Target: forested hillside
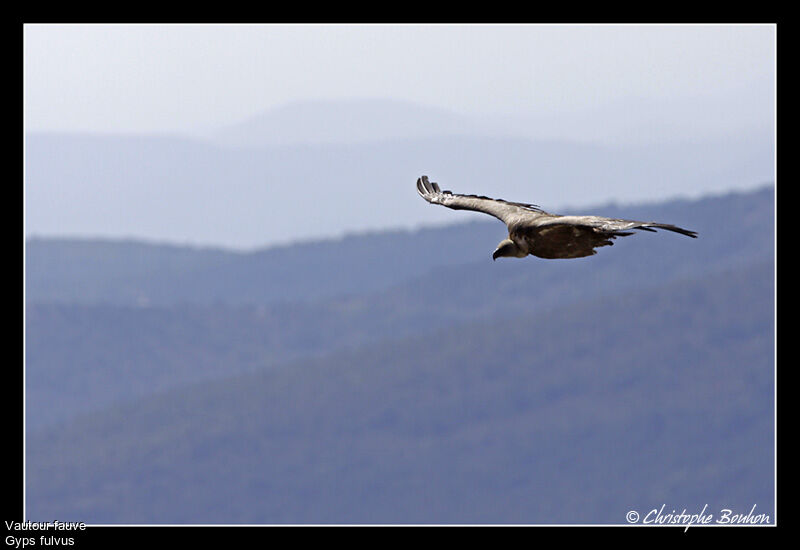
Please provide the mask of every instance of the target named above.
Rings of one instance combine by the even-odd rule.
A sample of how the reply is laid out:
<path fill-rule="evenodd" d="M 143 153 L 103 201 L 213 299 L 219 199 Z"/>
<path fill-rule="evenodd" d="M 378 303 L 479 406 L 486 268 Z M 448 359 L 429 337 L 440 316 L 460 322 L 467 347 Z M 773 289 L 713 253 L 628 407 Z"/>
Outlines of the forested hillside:
<path fill-rule="evenodd" d="M 419 321 L 415 336 L 211 383 L 189 385 L 95 415 L 82 416 L 66 426 L 28 438 L 28 500 L 31 519 L 57 517 L 101 523 L 351 523 L 517 523 L 624 523 L 625 512 L 661 507 L 750 510 L 753 504 L 773 517 L 773 267 L 767 262 L 700 280 L 677 282 L 648 290 L 537 314 L 434 330 Z"/>
<path fill-rule="evenodd" d="M 674 223 L 700 232 L 698 240 L 662 231 L 621 238 L 595 256 L 574 260 L 491 260 L 491 252 L 506 230 L 499 222 L 476 222 L 437 228 L 379 233 L 244 252 L 116 241 L 32 239 L 26 244 L 27 517 L 106 523 L 624 523 L 627 510 L 729 508 L 773 514 L 775 298 L 774 187 L 754 191 L 667 203 L 593 208 L 594 213 Z"/>

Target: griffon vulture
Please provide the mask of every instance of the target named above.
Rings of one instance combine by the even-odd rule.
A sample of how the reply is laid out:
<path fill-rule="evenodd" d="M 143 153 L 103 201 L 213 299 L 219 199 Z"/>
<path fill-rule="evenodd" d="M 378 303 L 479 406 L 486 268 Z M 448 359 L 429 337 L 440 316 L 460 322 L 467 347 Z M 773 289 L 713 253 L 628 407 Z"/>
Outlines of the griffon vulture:
<path fill-rule="evenodd" d="M 635 229 L 654 232 L 656 227 L 696 238 L 697 233 L 669 224 L 618 219 L 596 216 L 564 216 L 547 213 L 535 205 L 495 199 L 483 196 L 455 194 L 450 191 L 442 191 L 435 182 L 429 182 L 426 175 L 417 180 L 417 191 L 429 203 L 442 205 L 452 209 L 479 211 L 493 216 L 507 224 L 509 237 L 500 242 L 492 256 L 494 261 L 499 257 L 515 257 L 520 258 L 531 255 L 546 259 L 577 258 L 596 254 L 596 247 L 612 245 L 615 238 L 634 234 L 624 230 Z"/>

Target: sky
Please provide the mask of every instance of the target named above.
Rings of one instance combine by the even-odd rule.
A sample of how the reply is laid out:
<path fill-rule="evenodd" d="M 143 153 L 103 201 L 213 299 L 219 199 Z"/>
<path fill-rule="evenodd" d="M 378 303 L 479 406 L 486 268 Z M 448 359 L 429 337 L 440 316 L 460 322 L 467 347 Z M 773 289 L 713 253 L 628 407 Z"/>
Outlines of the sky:
<path fill-rule="evenodd" d="M 631 98 L 676 99 L 730 94 L 755 85 L 768 86 L 775 82 L 775 25 L 395 25 L 381 24 L 359 25 L 37 25 L 24 26 L 25 123 L 28 130 L 115 132 L 190 132 L 230 123 L 297 100 L 379 98 L 410 101 L 472 115 L 545 114 L 572 113 Z"/>
<path fill-rule="evenodd" d="M 775 25 L 447 25 L 441 24 L 285 25 L 24 25 L 25 235 L 29 236 L 127 238 L 247 249 L 358 232 L 462 222 L 480 215 L 426 207 L 415 193 L 414 181 L 423 173 L 452 190 L 539 204 L 549 210 L 587 208 L 610 202 L 643 203 L 751 188 L 774 181 L 776 30 Z"/>

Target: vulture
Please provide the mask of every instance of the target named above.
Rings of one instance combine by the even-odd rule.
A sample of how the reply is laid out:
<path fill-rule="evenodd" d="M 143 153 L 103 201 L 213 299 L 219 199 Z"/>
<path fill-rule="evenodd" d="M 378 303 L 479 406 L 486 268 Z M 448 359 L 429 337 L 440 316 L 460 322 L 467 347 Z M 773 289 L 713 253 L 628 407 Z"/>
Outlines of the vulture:
<path fill-rule="evenodd" d="M 558 215 L 547 213 L 536 205 L 489 198 L 485 196 L 456 194 L 446 190 L 442 191 L 435 182 L 430 182 L 426 175 L 417 180 L 417 191 L 428 203 L 441 205 L 457 210 L 471 210 L 488 214 L 504 222 L 508 229 L 508 238 L 500 242 L 492 255 L 493 261 L 500 257 L 512 257 L 521 258 L 531 255 L 544 259 L 578 258 L 596 254 L 595 248 L 612 245 L 615 238 L 633 235 L 632 229 L 654 232 L 658 228 L 697 238 L 696 232 L 669 224 L 592 216 Z"/>

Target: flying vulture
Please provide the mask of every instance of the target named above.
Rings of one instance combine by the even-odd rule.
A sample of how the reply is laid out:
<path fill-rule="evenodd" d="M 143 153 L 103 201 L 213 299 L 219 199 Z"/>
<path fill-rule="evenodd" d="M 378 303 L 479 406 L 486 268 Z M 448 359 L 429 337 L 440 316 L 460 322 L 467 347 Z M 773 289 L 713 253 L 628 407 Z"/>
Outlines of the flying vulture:
<path fill-rule="evenodd" d="M 577 258 L 596 254 L 596 247 L 612 245 L 615 238 L 634 234 L 627 229 L 635 229 L 654 232 L 656 227 L 696 238 L 697 233 L 674 225 L 594 216 L 564 216 L 547 213 L 535 205 L 508 201 L 475 195 L 454 194 L 450 191 L 442 191 L 435 182 L 430 182 L 425 175 L 417 180 L 417 191 L 429 203 L 442 205 L 452 209 L 479 211 L 493 216 L 507 224 L 509 237 L 500 242 L 492 256 L 494 261 L 499 257 L 524 257 L 530 254 L 544 259 Z"/>

